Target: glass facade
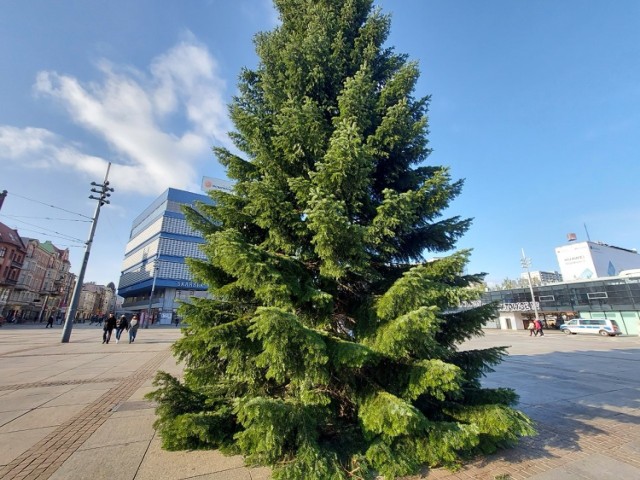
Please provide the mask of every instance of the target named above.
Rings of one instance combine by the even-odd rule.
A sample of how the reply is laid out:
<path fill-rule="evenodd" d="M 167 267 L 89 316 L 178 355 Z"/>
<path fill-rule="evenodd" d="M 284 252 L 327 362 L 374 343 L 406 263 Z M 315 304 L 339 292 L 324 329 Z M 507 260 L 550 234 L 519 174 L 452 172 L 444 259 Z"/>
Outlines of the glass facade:
<path fill-rule="evenodd" d="M 118 289 L 118 294 L 124 298 L 123 308 L 128 311 L 151 316 L 151 322 L 171 323 L 175 317 L 176 301 L 182 291 L 187 290 L 197 294 L 206 290 L 206 285 L 194 282 L 185 261 L 186 258 L 206 258 L 199 247 L 205 242 L 200 233 L 192 229 L 188 224 L 182 211 L 182 205 L 196 206 L 196 202 L 209 203 L 213 202 L 208 196 L 175 189 L 168 189 L 138 216 L 133 223 L 122 266 Z"/>
<path fill-rule="evenodd" d="M 577 282 L 568 282 L 534 287 L 534 296 L 541 317 L 548 320 L 549 326 L 558 326 L 568 319 L 578 316 L 582 318 L 610 318 L 623 323 L 621 327 L 624 333 L 637 335 L 640 318 L 640 275 L 602 278 Z M 498 309 L 502 312 L 520 311 L 525 322 L 534 316 L 531 304 L 531 294 L 528 288 L 488 291 L 482 295 L 482 303 L 497 302 L 502 306 Z"/>

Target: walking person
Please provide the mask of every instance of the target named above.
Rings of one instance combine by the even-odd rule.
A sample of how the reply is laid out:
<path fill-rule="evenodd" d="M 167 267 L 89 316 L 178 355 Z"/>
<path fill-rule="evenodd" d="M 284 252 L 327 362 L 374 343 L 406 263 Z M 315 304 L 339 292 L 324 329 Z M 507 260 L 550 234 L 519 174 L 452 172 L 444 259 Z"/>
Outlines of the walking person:
<path fill-rule="evenodd" d="M 535 328 L 535 335 L 536 337 L 539 333 L 540 336 L 544 336 L 543 330 L 542 327 L 542 322 L 538 319 L 536 318 L 534 322 Z"/>
<path fill-rule="evenodd" d="M 138 317 L 137 315 L 134 315 L 131 320 L 129 324 L 129 343 L 133 343 L 135 340 L 139 326 L 139 322 Z"/>
<path fill-rule="evenodd" d="M 45 327 L 46 328 L 53 328 L 53 323 L 54 321 L 53 316 L 50 315 L 48 318 L 47 323 Z"/>
<path fill-rule="evenodd" d="M 112 332 L 115 327 L 116 329 L 116 319 L 113 313 L 111 313 L 104 323 L 103 330 L 103 344 L 106 343 L 108 344 L 111 338 Z"/>
<path fill-rule="evenodd" d="M 529 336 L 534 336 L 535 328 L 535 323 L 534 321 L 530 321 L 527 328 L 528 328 L 529 332 Z"/>
<path fill-rule="evenodd" d="M 128 330 L 128 323 L 127 319 L 125 315 L 122 315 L 121 317 L 117 319 L 116 324 L 116 343 L 120 343 L 119 342 L 122 333 L 125 329 Z"/>

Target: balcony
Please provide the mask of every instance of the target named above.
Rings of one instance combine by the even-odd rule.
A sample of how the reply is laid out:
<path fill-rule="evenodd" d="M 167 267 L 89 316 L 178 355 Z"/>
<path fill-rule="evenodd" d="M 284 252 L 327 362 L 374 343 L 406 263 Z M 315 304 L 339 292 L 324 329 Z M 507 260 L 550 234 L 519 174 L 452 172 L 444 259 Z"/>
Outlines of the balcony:
<path fill-rule="evenodd" d="M 27 290 L 29 289 L 29 285 L 23 282 L 16 282 L 15 285 L 14 289 L 17 290 Z"/>

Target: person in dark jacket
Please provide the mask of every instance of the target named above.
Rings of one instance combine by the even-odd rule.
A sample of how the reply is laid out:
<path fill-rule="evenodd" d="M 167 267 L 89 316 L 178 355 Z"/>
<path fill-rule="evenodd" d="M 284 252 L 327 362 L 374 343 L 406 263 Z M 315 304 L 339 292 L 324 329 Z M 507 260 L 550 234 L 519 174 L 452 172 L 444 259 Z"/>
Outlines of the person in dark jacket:
<path fill-rule="evenodd" d="M 103 343 L 109 343 L 112 333 L 113 329 L 116 328 L 116 319 L 113 313 L 111 313 L 108 318 L 104 321 L 103 332 Z"/>
<path fill-rule="evenodd" d="M 125 315 L 122 315 L 121 317 L 117 319 L 116 324 L 116 343 L 119 343 L 120 338 L 122 333 L 124 330 L 128 330 L 129 327 L 127 319 Z"/>

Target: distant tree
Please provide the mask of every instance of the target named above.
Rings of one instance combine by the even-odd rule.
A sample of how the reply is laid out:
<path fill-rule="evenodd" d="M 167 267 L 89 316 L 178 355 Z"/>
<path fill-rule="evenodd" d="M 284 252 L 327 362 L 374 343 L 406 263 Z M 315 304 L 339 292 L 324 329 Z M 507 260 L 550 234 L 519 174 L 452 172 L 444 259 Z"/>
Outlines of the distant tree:
<path fill-rule="evenodd" d="M 514 280 L 509 278 L 505 278 L 500 285 L 500 289 L 506 290 L 511 289 L 518 288 L 519 284 L 518 280 Z"/>
<path fill-rule="evenodd" d="M 383 45 L 389 32 L 390 18 L 373 9 L 371 0 L 275 0 L 282 23 L 272 31 L 255 36 L 260 63 L 256 70 L 244 70 L 230 111 L 237 130 L 231 135 L 244 159 L 220 147 L 214 150 L 236 184 L 232 193 L 211 192 L 216 204 L 187 211 L 191 223 L 205 234 L 207 260 L 189 262 L 196 280 L 207 283 L 214 299 L 196 299 L 180 308 L 189 326 L 173 350 L 185 366 L 183 382 L 164 372 L 156 377 L 157 390 L 148 396 L 158 402 L 156 426 L 167 449 L 217 448 L 245 455 L 247 462 L 274 466 L 274 479 L 322 479 L 369 478 L 375 471 L 389 478 L 416 472 L 421 464 L 454 466 L 467 455 L 492 451 L 533 432 L 529 419 L 512 407 L 518 398 L 511 389 L 481 389 L 480 378 L 506 354 L 504 348 L 459 351 L 458 344 L 482 332 L 482 324 L 496 313 L 494 304 L 460 310 L 459 304 L 480 298 L 483 275 L 464 275 L 470 252 L 462 251 L 427 262 L 425 254 L 450 252 L 471 223 L 468 219 L 443 218 L 443 211 L 461 191 L 462 181 L 452 181 L 447 168 L 427 165 L 427 99 L 412 96 L 419 74 L 417 65 Z"/>

